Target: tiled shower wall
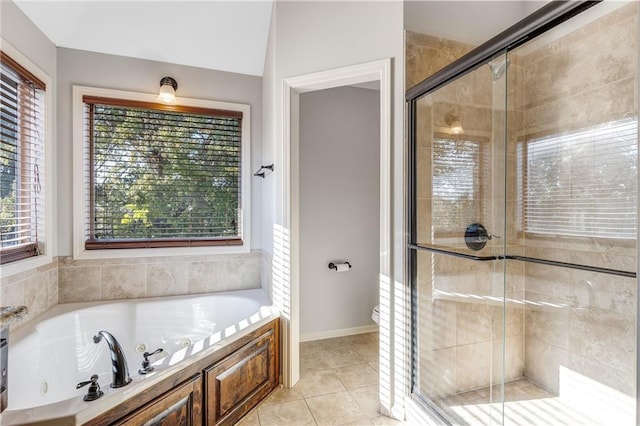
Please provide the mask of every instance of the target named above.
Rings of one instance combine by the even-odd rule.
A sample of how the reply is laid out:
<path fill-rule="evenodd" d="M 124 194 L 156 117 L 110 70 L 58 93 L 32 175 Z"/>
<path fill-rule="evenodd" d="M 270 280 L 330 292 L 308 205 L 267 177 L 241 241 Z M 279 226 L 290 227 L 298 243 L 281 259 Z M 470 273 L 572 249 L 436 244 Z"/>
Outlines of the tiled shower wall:
<path fill-rule="evenodd" d="M 50 264 L 39 268 L 1 279 L 1 305 L 26 305 L 29 310 L 28 316 L 11 327 L 15 328 L 59 303 L 83 302 L 150 297 L 183 295 L 261 288 L 261 270 L 263 266 L 262 251 L 254 251 L 247 254 L 108 259 L 102 260 L 74 260 L 70 257 L 58 257 Z"/>
<path fill-rule="evenodd" d="M 579 129 L 623 118 L 637 117 L 637 3 L 632 3 L 541 48 L 512 53 L 509 65 L 507 176 L 507 232 L 509 253 L 636 272 L 636 241 L 620 239 L 579 238 L 556 235 L 545 237 L 524 233 L 517 212 L 521 207 L 517 198 L 518 169 L 517 144 L 532 137 Z M 590 382 L 593 397 L 602 399 L 602 389 L 634 396 L 636 330 L 636 279 L 509 260 L 506 266 L 507 297 L 518 302 L 507 309 L 507 355 L 506 380 L 523 375 L 552 393 L 569 392 Z M 489 369 L 498 369 L 499 347 L 491 338 L 501 337 L 501 331 L 495 327 L 501 316 L 501 308 L 482 302 L 461 302 L 461 294 L 473 297 L 500 293 L 501 271 L 489 264 L 418 253 L 420 374 L 421 390 L 432 399 L 488 385 L 491 378 Z M 467 52 L 472 46 L 408 31 L 406 39 L 406 83 L 410 87 Z M 418 117 L 428 117 L 418 122 L 418 211 L 427 216 L 430 209 L 429 192 L 420 192 L 420 184 L 427 188 L 431 185 L 429 176 L 419 173 L 430 168 L 431 142 L 425 130 L 444 126 L 435 96 L 432 103 L 418 103 Z M 428 243 L 431 230 L 430 219 L 418 219 L 418 239 Z M 460 101 L 460 90 L 445 88 L 444 93 L 452 103 Z M 497 219 L 489 212 L 487 224 Z M 451 294 L 456 297 L 437 296 L 438 292 Z M 462 120 L 466 133 L 468 120 Z"/>
<path fill-rule="evenodd" d="M 636 279 L 527 263 L 526 268 L 526 362 L 525 375 L 553 393 L 577 385 L 566 378 L 566 373 L 587 381 L 592 381 L 629 395 L 635 395 L 636 336 Z M 536 50 L 523 54 L 521 60 L 525 74 L 524 110 L 525 114 L 523 136 L 525 140 L 547 134 L 560 134 L 637 116 L 637 24 L 638 4 L 633 2 L 568 34 Z M 527 256 L 636 272 L 636 242 L 632 240 L 599 238 L 573 238 L 566 236 L 542 237 L 528 234 L 525 244 Z M 582 170 L 581 174 L 587 179 L 592 170 Z"/>

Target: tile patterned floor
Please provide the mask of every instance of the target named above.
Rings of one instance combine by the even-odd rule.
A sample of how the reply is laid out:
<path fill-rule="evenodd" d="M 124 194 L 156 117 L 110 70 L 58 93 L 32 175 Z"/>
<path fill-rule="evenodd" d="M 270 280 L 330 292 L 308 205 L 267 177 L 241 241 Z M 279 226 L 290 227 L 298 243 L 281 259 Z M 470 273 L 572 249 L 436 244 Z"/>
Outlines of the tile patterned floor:
<path fill-rule="evenodd" d="M 303 343 L 300 347 L 301 379 L 292 389 L 280 388 L 276 390 L 242 419 L 239 426 L 335 425 L 410 425 L 378 414 L 378 333 L 371 333 Z M 488 387 L 447 397 L 434 402 L 446 411 L 455 424 L 464 425 L 499 424 L 522 425 L 577 425 L 626 424 L 630 422 L 607 422 L 611 413 L 596 407 L 609 417 L 600 418 L 594 414 L 586 415 L 588 409 L 547 392 L 526 379 L 521 379 L 505 384 L 504 417 L 502 404 L 490 402 L 499 397 L 500 389 L 496 386 L 492 389 Z"/>
<path fill-rule="evenodd" d="M 302 343 L 300 347 L 301 380 L 291 389 L 279 388 L 243 418 L 238 424 L 242 426 L 297 425 L 399 425 L 403 423 L 378 414 L 378 333 L 370 333 Z"/>
<path fill-rule="evenodd" d="M 494 398 L 500 398 L 500 388 L 494 385 L 493 390 L 488 387 L 447 397 L 436 401 L 451 417 L 454 424 L 461 425 L 496 424 L 521 425 L 575 425 L 620 425 L 634 423 L 612 417 L 613 411 L 589 413 L 589 407 L 581 407 L 573 401 L 568 401 L 556 395 L 551 394 L 525 378 L 522 378 L 505 384 L 505 400 L 504 407 L 499 403 L 491 403 L 490 391 L 493 391 Z"/>

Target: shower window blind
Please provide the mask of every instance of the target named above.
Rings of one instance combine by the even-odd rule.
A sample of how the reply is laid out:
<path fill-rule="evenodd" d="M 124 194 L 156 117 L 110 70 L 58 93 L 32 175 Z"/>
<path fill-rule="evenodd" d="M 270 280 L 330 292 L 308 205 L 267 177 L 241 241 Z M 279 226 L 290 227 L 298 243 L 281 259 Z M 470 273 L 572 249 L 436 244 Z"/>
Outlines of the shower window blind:
<path fill-rule="evenodd" d="M 152 103 L 84 96 L 83 100 L 85 111 L 85 182 L 89 182 L 86 210 L 86 249 L 180 247 L 242 244 L 241 168 L 242 112 L 187 107 L 175 107 Z"/>
<path fill-rule="evenodd" d="M 638 135 L 637 118 L 612 122 L 604 125 L 575 132 L 530 140 L 526 145 L 526 175 L 524 195 L 524 210 L 525 230 L 534 233 L 590 237 L 624 238 L 631 239 L 636 238 L 637 218 L 637 141 Z"/>
<path fill-rule="evenodd" d="M 39 244 L 43 243 L 38 236 L 43 234 L 44 216 L 44 196 L 40 179 L 43 173 L 44 163 L 44 114 L 45 84 L 2 51 L 1 55 L 0 76 L 1 83 L 0 94 L 1 110 L 0 117 L 0 135 L 1 139 L 0 158 L 0 263 L 4 264 L 36 256 L 40 253 Z"/>
<path fill-rule="evenodd" d="M 483 182 L 486 178 L 487 166 L 485 143 L 477 141 L 437 137 L 433 139 L 432 152 L 432 206 L 433 228 L 435 235 L 447 235 L 463 233 L 469 224 L 480 221 L 484 217 L 482 200 Z"/>

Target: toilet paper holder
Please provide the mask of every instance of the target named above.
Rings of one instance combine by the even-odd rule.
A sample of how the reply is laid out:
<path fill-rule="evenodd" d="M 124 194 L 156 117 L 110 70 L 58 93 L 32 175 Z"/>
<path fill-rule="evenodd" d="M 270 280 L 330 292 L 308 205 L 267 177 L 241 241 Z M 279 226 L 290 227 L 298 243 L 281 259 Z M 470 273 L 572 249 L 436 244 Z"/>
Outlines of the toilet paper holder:
<path fill-rule="evenodd" d="M 338 271 L 338 267 L 336 263 L 332 262 L 331 261 L 328 265 L 328 268 L 334 270 Z M 351 262 L 342 262 L 339 264 L 344 264 L 348 265 L 349 268 L 352 268 L 352 265 L 349 263 Z"/>

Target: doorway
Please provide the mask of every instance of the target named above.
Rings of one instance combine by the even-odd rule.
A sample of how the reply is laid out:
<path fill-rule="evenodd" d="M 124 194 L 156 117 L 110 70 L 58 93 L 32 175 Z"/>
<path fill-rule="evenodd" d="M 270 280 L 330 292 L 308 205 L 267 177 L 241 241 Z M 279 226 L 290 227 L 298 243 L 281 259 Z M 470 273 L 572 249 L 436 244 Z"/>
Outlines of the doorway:
<path fill-rule="evenodd" d="M 380 177 L 379 236 L 380 258 L 379 266 L 380 318 L 380 388 L 381 410 L 385 413 L 389 412 L 393 401 L 391 396 L 393 368 L 391 364 L 392 355 L 391 332 L 390 328 L 391 308 L 388 295 L 390 292 L 391 254 L 391 59 L 383 60 L 285 79 L 283 98 L 283 169 L 282 192 L 284 196 L 284 228 L 290 230 L 289 241 L 289 285 L 287 296 L 290 308 L 289 320 L 283 322 L 283 384 L 291 388 L 300 378 L 299 350 L 300 336 L 300 165 L 299 157 L 300 149 L 299 131 L 300 115 L 300 97 L 302 93 L 372 82 L 378 82 L 380 90 Z"/>

